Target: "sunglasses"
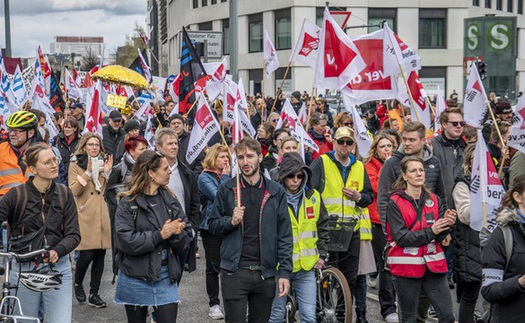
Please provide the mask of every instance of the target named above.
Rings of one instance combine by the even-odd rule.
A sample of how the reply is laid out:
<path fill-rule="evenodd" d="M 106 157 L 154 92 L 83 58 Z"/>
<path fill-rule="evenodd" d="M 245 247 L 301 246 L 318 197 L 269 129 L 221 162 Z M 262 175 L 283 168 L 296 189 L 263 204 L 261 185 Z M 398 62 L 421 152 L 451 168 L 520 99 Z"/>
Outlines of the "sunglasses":
<path fill-rule="evenodd" d="M 353 127 L 353 123 L 343 123 L 343 125 L 349 127 L 347 126 Z"/>
<path fill-rule="evenodd" d="M 459 126 L 464 127 L 466 123 L 463 121 L 459 122 L 447 122 L 452 125 L 454 126 L 452 127 L 456 127 Z"/>
<path fill-rule="evenodd" d="M 302 179 L 304 178 L 304 174 L 290 174 L 286 176 L 288 177 L 286 178 L 290 179 L 299 178 L 297 179 Z"/>
<path fill-rule="evenodd" d="M 271 122 L 277 122 L 279 120 L 277 119 L 272 119 Z"/>
<path fill-rule="evenodd" d="M 354 144 L 354 141 L 352 140 L 346 140 L 340 139 L 335 141 L 340 145 L 344 145 L 346 142 L 346 145 L 350 146 Z"/>

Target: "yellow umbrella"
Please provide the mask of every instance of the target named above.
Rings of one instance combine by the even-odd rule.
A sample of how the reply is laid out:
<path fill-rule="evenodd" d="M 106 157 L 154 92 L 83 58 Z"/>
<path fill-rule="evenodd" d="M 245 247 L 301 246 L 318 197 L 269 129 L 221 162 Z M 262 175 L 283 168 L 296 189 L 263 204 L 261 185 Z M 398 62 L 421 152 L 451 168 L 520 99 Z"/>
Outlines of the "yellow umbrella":
<path fill-rule="evenodd" d="M 118 65 L 111 65 L 101 68 L 91 76 L 94 79 L 99 79 L 105 81 L 119 83 L 121 84 L 143 89 L 150 89 L 150 85 L 144 77 L 138 73 L 128 68 Z"/>

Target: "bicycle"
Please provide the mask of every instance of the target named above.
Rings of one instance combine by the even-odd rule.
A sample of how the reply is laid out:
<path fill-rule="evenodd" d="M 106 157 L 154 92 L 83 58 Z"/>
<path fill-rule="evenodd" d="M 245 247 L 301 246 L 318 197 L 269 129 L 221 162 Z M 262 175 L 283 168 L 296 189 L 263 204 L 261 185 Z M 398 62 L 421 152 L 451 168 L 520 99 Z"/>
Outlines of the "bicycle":
<path fill-rule="evenodd" d="M 41 322 L 39 318 L 28 316 L 23 314 L 21 300 L 15 295 L 11 295 L 11 290 L 17 290 L 22 279 L 27 280 L 28 281 L 22 281 L 25 286 L 31 289 L 32 280 L 35 281 L 35 285 L 43 284 L 49 286 L 49 289 L 55 288 L 58 282 L 54 281 L 50 282 L 46 280 L 46 276 L 38 273 L 23 273 L 19 272 L 19 278 L 16 285 L 10 283 L 11 267 L 11 263 L 14 258 L 17 262 L 41 256 L 44 258 L 48 258 L 50 248 L 46 246 L 44 248 L 24 254 L 19 254 L 12 252 L 0 252 L 0 259 L 5 259 L 5 266 L 0 266 L 0 275 L 4 275 L 4 281 L 2 287 L 2 299 L 0 303 L 0 323 L 9 322 L 18 322 L 19 320 L 28 321 Z M 20 314 L 13 314 L 17 312 Z"/>
<path fill-rule="evenodd" d="M 349 286 L 344 276 L 341 271 L 334 267 L 324 267 L 326 268 L 316 270 L 317 297 L 316 308 L 316 321 L 319 323 L 352 323 L 352 298 Z M 295 322 L 295 316 L 298 309 L 298 304 L 293 287 L 287 296 L 287 301 L 285 309 L 285 323 L 291 323 Z"/>

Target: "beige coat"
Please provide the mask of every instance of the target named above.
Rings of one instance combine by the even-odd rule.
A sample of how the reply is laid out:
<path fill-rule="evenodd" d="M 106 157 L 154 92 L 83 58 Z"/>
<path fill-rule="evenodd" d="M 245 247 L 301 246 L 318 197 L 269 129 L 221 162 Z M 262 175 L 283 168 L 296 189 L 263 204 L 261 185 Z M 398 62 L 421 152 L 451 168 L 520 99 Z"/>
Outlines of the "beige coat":
<path fill-rule="evenodd" d="M 107 249 L 111 249 L 111 230 L 109 214 L 107 205 L 104 199 L 104 193 L 107 185 L 108 179 L 102 172 L 99 176 L 99 181 L 101 185 L 101 192 L 96 192 L 94 182 L 77 163 L 72 157 L 69 168 L 69 186 L 76 200 L 78 212 L 78 217 L 80 228 L 81 242 L 76 250 Z"/>

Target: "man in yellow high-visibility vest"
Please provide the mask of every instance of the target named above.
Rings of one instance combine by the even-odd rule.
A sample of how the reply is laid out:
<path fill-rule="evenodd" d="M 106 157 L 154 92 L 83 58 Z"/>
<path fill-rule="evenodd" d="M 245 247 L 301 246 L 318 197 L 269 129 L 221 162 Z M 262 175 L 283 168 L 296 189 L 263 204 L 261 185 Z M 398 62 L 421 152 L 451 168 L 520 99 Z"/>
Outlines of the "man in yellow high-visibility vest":
<path fill-rule="evenodd" d="M 317 291 L 315 269 L 321 269 L 328 257 L 328 243 L 329 239 L 328 222 L 328 214 L 319 193 L 312 188 L 311 181 L 312 173 L 297 152 L 290 152 L 283 155 L 279 168 L 279 180 L 285 189 L 293 236 L 293 270 L 290 278 L 291 284 L 296 293 L 299 307 L 300 322 L 309 323 L 316 323 L 316 297 Z M 273 301 L 271 315 L 269 323 L 282 323 L 285 316 L 286 297 L 279 297 L 278 291 Z"/>
<path fill-rule="evenodd" d="M 338 128 L 334 136 L 334 150 L 324 154 L 314 161 L 311 167 L 313 176 L 312 181 L 313 187 L 320 192 L 330 217 L 337 217 L 340 222 L 357 222 L 349 243 L 347 250 L 343 251 L 330 252 L 330 263 L 342 271 L 346 278 L 353 296 L 355 294 L 355 283 L 357 278 L 360 250 L 360 227 L 363 235 L 371 235 L 371 229 L 369 225 L 364 225 L 363 219 L 367 218 L 368 212 L 367 206 L 372 203 L 374 195 L 369 178 L 362 162 L 358 161 L 353 153 L 356 148 L 356 142 L 353 130 L 346 126 Z"/>

